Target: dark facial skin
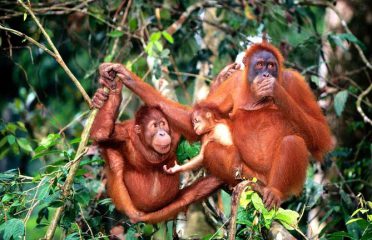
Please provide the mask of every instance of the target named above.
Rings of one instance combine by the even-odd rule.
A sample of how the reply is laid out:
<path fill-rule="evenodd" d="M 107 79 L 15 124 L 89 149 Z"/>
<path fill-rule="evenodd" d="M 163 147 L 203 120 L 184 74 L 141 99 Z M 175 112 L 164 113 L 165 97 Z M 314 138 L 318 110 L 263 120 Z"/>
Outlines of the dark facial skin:
<path fill-rule="evenodd" d="M 271 52 L 267 51 L 261 51 L 252 55 L 249 68 L 248 78 L 250 82 L 254 82 L 252 81 L 257 77 L 262 77 L 266 78 L 271 77 L 277 78 L 278 76 L 278 63 L 275 57 Z"/>

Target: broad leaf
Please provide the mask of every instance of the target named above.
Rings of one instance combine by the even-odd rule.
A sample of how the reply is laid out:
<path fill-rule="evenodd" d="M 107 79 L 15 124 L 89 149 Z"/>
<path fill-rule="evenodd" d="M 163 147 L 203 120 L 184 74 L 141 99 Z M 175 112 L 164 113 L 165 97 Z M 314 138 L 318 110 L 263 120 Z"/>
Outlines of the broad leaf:
<path fill-rule="evenodd" d="M 4 240 L 10 240 L 11 238 L 16 239 L 20 239 L 24 236 L 25 228 L 23 221 L 19 219 L 14 219 L 16 218 L 12 219 L 11 219 L 3 223 L 0 227 L 0 232 L 3 231 L 5 231 L 4 232 L 3 236 Z"/>
<path fill-rule="evenodd" d="M 279 208 L 274 218 L 275 219 L 279 220 L 283 225 L 285 227 L 289 230 L 292 230 L 297 227 L 299 215 L 297 212 L 291 210 L 287 210 L 280 208 Z"/>
<path fill-rule="evenodd" d="M 120 37 L 124 35 L 124 32 L 123 31 L 115 30 L 113 31 L 112 31 L 106 35 L 110 37 L 116 38 Z"/>
<path fill-rule="evenodd" d="M 334 102 L 334 106 L 337 116 L 341 116 L 342 113 L 344 109 L 348 96 L 348 92 L 347 90 L 343 90 L 343 91 L 338 92 L 335 97 Z"/>
<path fill-rule="evenodd" d="M 163 31 L 162 34 L 165 39 L 170 43 L 173 44 L 174 43 L 174 39 L 173 38 L 167 31 Z"/>

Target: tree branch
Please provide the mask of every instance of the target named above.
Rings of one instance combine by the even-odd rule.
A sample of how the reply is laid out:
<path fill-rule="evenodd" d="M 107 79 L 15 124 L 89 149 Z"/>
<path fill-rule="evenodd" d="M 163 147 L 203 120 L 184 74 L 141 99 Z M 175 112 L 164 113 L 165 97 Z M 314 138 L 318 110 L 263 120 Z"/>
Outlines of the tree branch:
<path fill-rule="evenodd" d="M 370 86 L 358 96 L 358 98 L 356 102 L 356 106 L 357 110 L 359 113 L 363 118 L 363 120 L 371 125 L 372 125 L 372 121 L 371 120 L 364 112 L 361 106 L 361 104 L 363 97 L 367 96 L 372 89 L 372 84 L 370 84 Z"/>
<path fill-rule="evenodd" d="M 165 30 L 171 35 L 172 35 L 181 28 L 183 24 L 186 20 L 191 14 L 193 12 L 198 9 L 203 7 L 207 5 L 215 5 L 218 3 L 215 1 L 203 1 L 201 2 L 197 2 L 194 4 L 189 6 L 181 15 L 178 20 L 174 22 L 174 23 L 170 26 Z"/>
<path fill-rule="evenodd" d="M 7 31 L 22 38 L 24 38 L 28 41 L 40 48 L 46 52 L 54 58 L 57 59 L 57 56 L 50 50 L 44 45 L 38 42 L 34 39 L 25 34 L 14 29 L 8 28 L 0 24 L 0 29 L 6 31 Z"/>
<path fill-rule="evenodd" d="M 345 31 L 349 34 L 354 35 L 350 29 L 349 28 L 346 22 L 342 17 L 342 16 L 336 8 L 335 5 L 329 2 L 320 0 L 314 0 L 310 1 L 307 0 L 299 2 L 300 5 L 309 5 L 327 7 L 331 9 L 337 16 L 340 20 L 341 24 Z M 357 110 L 361 116 L 362 116 L 364 121 L 372 125 L 372 121 L 364 112 L 361 107 L 361 102 L 364 96 L 366 96 L 372 89 L 372 85 L 369 86 L 369 87 L 358 96 L 356 104 Z M 366 66 L 371 70 L 372 70 L 372 65 L 368 60 L 360 46 L 356 43 L 352 41 L 352 45 L 356 48 L 361 59 Z"/>
<path fill-rule="evenodd" d="M 87 103 L 91 106 L 91 102 L 90 98 L 80 83 L 67 66 L 63 60 L 60 54 L 44 28 L 34 14 L 31 9 L 27 6 L 20 0 L 17 1 L 26 9 L 26 11 L 30 14 L 37 25 L 46 39 L 48 43 L 52 49 L 52 51 L 42 44 L 27 35 L 13 29 L 5 27 L 0 24 L 0 29 L 7 31 L 24 38 L 45 51 L 54 58 L 64 70 L 77 87 L 83 96 Z M 62 198 L 63 202 L 70 194 L 70 191 L 72 187 L 75 176 L 80 164 L 80 162 L 86 150 L 86 147 L 88 143 L 90 130 L 94 120 L 98 111 L 97 109 L 93 109 L 90 113 L 85 126 L 82 133 L 80 143 L 76 152 L 74 160 L 69 163 L 71 163 L 67 177 L 62 190 Z M 45 235 L 45 239 L 49 240 L 52 239 L 65 206 L 64 205 L 58 208 L 57 208 Z"/>
<path fill-rule="evenodd" d="M 83 97 L 90 107 L 91 105 L 91 100 L 87 93 L 78 80 L 67 66 L 63 60 L 59 52 L 52 41 L 42 25 L 33 12 L 22 0 L 18 0 L 18 4 L 19 2 L 26 10 L 31 16 L 41 31 L 43 35 L 46 39 L 52 50 L 55 56 L 56 57 L 54 57 L 59 64 L 64 70 L 79 90 L 83 96 Z"/>

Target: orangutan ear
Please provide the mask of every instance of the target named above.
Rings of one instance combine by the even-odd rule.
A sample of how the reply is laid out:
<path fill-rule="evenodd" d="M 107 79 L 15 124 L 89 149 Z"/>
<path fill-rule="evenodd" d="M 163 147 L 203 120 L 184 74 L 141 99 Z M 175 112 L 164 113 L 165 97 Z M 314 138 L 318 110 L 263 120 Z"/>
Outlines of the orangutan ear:
<path fill-rule="evenodd" d="M 139 125 L 135 125 L 135 130 L 136 134 L 140 134 L 141 132 L 141 126 Z"/>
<path fill-rule="evenodd" d="M 209 119 L 212 117 L 212 113 L 211 112 L 207 112 L 206 114 L 206 118 Z"/>
<path fill-rule="evenodd" d="M 248 67 L 248 59 L 245 55 L 242 60 L 242 64 L 243 63 L 245 67 Z"/>

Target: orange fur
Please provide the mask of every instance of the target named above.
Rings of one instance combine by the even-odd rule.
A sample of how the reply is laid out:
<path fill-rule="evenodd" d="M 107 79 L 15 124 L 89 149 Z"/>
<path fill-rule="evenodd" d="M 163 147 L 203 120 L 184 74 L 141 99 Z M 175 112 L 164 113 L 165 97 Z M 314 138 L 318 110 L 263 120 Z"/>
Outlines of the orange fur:
<path fill-rule="evenodd" d="M 330 130 L 321 110 L 317 104 L 315 97 L 301 75 L 296 71 L 284 68 L 283 64 L 284 60 L 279 50 L 267 42 L 251 46 L 246 52 L 244 62 L 246 66 L 245 71 L 237 71 L 220 84 L 200 105 L 205 106 L 215 106 L 222 116 L 230 118 L 233 141 L 238 153 L 243 172 L 246 177 L 255 176 L 265 184 L 264 198 L 270 202 L 274 195 L 275 205 L 286 199 L 291 195 L 299 194 L 305 180 L 309 151 L 319 162 L 332 147 Z M 190 139 L 197 139 L 190 120 L 192 109 L 186 107 L 162 97 L 158 92 L 130 71 L 121 69 L 119 73 L 127 76 L 123 82 L 126 86 L 134 92 L 147 104 L 160 107 L 169 120 L 171 124 L 175 125 L 179 131 Z M 276 58 L 278 63 L 278 77 L 273 83 L 272 97 L 268 98 L 263 104 L 256 99 L 259 95 L 254 94 L 257 89 L 252 88 L 248 79 L 248 70 L 251 64 L 252 55 L 263 50 L 271 52 Z M 222 148 L 216 143 L 211 143 L 205 154 L 205 160 L 212 175 L 223 178 L 224 174 L 232 172 L 231 160 L 236 151 L 228 151 Z M 213 159 L 221 159 L 214 162 Z M 228 179 L 223 179 L 228 183 Z"/>

